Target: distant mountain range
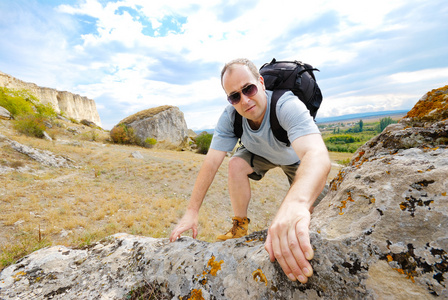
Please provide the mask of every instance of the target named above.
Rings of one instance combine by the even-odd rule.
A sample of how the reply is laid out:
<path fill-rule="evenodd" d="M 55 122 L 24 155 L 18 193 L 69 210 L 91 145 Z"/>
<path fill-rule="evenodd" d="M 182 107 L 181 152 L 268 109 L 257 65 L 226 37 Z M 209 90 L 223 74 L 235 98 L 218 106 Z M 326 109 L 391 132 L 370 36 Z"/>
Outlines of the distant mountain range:
<path fill-rule="evenodd" d="M 389 111 L 366 112 L 361 113 L 349 114 L 332 117 L 316 117 L 316 124 L 322 123 L 343 122 L 343 121 L 356 120 L 372 118 L 380 117 L 384 117 L 398 115 L 404 115 L 410 110 L 393 110 Z M 213 133 L 214 129 L 204 129 L 200 130 L 195 130 L 195 133 L 199 134 L 205 131 L 209 133 Z"/>
<path fill-rule="evenodd" d="M 348 114 L 339 116 L 331 117 L 322 117 L 324 118 L 317 117 L 316 119 L 316 123 L 325 123 L 338 122 L 352 120 L 358 120 L 362 119 L 380 117 L 384 117 L 396 115 L 404 115 L 409 111 L 407 110 L 394 110 L 390 111 L 383 111 L 371 112 L 367 112 L 352 114 Z"/>

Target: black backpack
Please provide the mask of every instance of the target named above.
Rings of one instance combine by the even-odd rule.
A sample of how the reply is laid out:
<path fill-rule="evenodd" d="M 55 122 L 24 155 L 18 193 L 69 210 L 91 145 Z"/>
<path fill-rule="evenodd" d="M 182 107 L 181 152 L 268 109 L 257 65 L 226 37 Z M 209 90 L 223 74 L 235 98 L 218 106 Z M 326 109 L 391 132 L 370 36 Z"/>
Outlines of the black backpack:
<path fill-rule="evenodd" d="M 320 71 L 310 65 L 299 61 L 276 61 L 275 58 L 271 62 L 263 65 L 260 69 L 260 73 L 263 77 L 266 89 L 273 91 L 270 108 L 270 120 L 271 128 L 275 137 L 280 141 L 286 143 L 287 146 L 290 146 L 290 141 L 288 140 L 287 133 L 280 125 L 276 113 L 276 105 L 279 98 L 288 90 L 292 91 L 306 106 L 314 120 L 323 98 L 321 91 L 316 81 L 313 71 Z M 235 135 L 240 139 L 243 131 L 242 126 L 242 116 L 235 111 L 234 130 Z"/>

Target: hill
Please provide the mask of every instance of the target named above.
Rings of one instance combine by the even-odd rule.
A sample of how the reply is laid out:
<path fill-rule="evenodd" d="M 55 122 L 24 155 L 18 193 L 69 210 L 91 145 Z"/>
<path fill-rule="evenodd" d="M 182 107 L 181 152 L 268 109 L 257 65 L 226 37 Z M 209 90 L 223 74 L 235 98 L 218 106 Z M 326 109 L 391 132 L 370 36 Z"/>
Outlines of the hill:
<path fill-rule="evenodd" d="M 183 214 L 204 156 L 190 151 L 173 151 L 112 144 L 108 132 L 59 119 L 56 126 L 48 130 L 53 139 L 52 141 L 24 136 L 15 131 L 11 120 L 0 120 L 0 208 L 0 270 L 26 254 L 45 246 L 56 245 L 79 246 L 88 245 L 105 237 L 120 232 L 155 237 L 167 237 L 177 221 Z M 227 187 L 227 175 L 228 157 L 218 171 L 201 210 L 199 240 L 214 241 L 216 235 L 227 231 L 232 214 Z M 249 209 L 249 214 L 256 217 L 252 219 L 250 231 L 266 229 L 289 187 L 287 180 L 280 169 L 273 169 L 261 182 L 253 182 L 253 200 Z M 57 158 L 64 158 L 71 163 L 66 166 L 48 166 L 16 150 L 25 146 L 41 153 L 46 153 Z M 348 159 L 352 154 L 332 153 L 333 169 L 327 181 L 335 176 L 341 167 L 337 162 Z"/>

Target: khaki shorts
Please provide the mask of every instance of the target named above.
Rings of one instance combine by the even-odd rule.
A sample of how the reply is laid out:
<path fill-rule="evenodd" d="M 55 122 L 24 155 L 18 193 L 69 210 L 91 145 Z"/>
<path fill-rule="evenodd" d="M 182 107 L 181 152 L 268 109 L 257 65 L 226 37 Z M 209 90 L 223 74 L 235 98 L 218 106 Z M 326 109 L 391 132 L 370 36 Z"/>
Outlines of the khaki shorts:
<path fill-rule="evenodd" d="M 244 146 L 240 146 L 236 151 L 233 156 L 241 158 L 247 162 L 251 167 L 253 169 L 253 173 L 249 174 L 248 177 L 253 180 L 259 181 L 263 178 L 267 171 L 276 167 L 280 167 L 286 175 L 288 179 L 290 185 L 292 185 L 298 168 L 300 164 L 300 162 L 290 165 L 277 165 L 272 163 L 268 160 L 262 157 L 252 153 L 247 150 Z M 328 185 L 326 185 L 321 193 L 313 204 L 314 208 L 324 197 L 328 191 Z"/>
<path fill-rule="evenodd" d="M 277 165 L 272 163 L 268 160 L 262 157 L 252 153 L 247 150 L 244 146 L 240 146 L 236 151 L 233 156 L 241 158 L 247 162 L 250 165 L 254 172 L 247 176 L 252 179 L 257 181 L 263 178 L 267 171 L 276 167 L 280 167 L 287 176 L 290 186 L 294 180 L 296 172 L 299 166 L 299 162 L 291 165 Z"/>

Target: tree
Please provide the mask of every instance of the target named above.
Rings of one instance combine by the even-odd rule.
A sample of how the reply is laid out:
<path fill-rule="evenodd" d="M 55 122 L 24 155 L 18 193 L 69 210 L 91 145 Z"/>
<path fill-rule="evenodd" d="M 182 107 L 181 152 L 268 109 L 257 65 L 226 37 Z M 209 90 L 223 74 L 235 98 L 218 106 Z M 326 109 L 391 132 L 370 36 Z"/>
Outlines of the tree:
<path fill-rule="evenodd" d="M 381 119 L 380 118 L 379 131 L 381 132 L 389 125 L 394 123 L 398 123 L 390 118 L 392 117 L 386 117 Z"/>
<path fill-rule="evenodd" d="M 196 137 L 195 141 L 198 147 L 198 153 L 205 154 L 207 154 L 210 146 L 213 135 L 209 133 L 205 132 L 202 133 Z"/>

